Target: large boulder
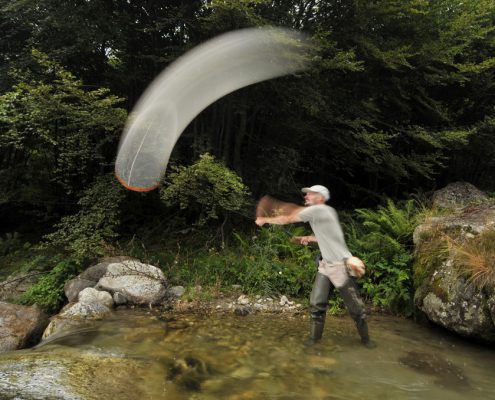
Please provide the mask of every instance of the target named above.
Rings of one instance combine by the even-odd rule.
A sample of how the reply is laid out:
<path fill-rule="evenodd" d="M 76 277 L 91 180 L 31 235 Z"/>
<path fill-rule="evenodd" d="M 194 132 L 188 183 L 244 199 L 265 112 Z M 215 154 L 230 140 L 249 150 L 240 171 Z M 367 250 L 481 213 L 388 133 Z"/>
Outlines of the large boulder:
<path fill-rule="evenodd" d="M 130 303 L 139 304 L 157 304 L 163 299 L 166 293 L 166 280 L 164 274 L 159 268 L 133 260 L 127 260 L 117 263 L 113 263 L 108 266 L 106 274 L 98 281 L 96 289 L 106 290 L 111 293 L 120 292 Z"/>
<path fill-rule="evenodd" d="M 495 290 L 479 290 L 454 271 L 449 259 L 435 270 L 434 274 L 415 293 L 415 304 L 430 321 L 464 337 L 486 343 L 495 343 Z"/>
<path fill-rule="evenodd" d="M 433 206 L 447 208 L 456 208 L 464 206 L 468 204 L 486 201 L 487 199 L 487 195 L 473 185 L 467 182 L 454 182 L 435 192 L 432 197 Z"/>
<path fill-rule="evenodd" d="M 39 340 L 45 328 L 49 323 L 48 316 L 36 306 L 24 306 L 0 302 L 0 352 L 14 350 L 24 348 L 36 344 Z"/>
<path fill-rule="evenodd" d="M 78 298 L 79 292 L 87 288 L 94 288 L 102 277 L 107 273 L 107 269 L 110 264 L 121 262 L 127 260 L 135 260 L 134 258 L 123 256 L 118 256 L 116 257 L 108 257 L 100 259 L 97 264 L 90 267 L 85 270 L 75 278 L 66 282 L 64 289 L 65 294 L 69 302 L 75 302 Z"/>
<path fill-rule="evenodd" d="M 432 322 L 464 337 L 487 343 L 495 343 L 495 287 L 487 280 L 473 280 L 473 276 L 480 276 L 478 266 L 488 271 L 495 269 L 493 262 L 495 254 L 490 254 L 490 246 L 481 246 L 495 231 L 495 204 L 492 200 L 457 208 L 452 208 L 450 214 L 429 218 L 415 229 L 414 236 L 416 259 L 414 266 L 416 290 L 414 297 L 414 302 L 418 312 Z M 451 198 L 461 198 L 453 193 Z"/>

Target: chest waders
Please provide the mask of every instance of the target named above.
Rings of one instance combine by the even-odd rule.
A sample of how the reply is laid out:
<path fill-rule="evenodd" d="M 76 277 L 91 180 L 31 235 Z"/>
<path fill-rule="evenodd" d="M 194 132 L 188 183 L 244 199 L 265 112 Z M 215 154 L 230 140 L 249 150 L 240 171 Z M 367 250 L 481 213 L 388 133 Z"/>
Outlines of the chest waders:
<path fill-rule="evenodd" d="M 339 283 L 338 287 L 334 286 L 329 278 L 321 273 L 317 272 L 310 297 L 310 309 L 311 313 L 310 326 L 310 334 L 309 343 L 314 343 L 320 340 L 323 333 L 329 297 L 333 289 L 336 288 L 341 296 L 348 311 L 351 317 L 354 321 L 362 343 L 368 347 L 374 347 L 374 343 L 370 341 L 368 330 L 366 309 L 364 303 L 359 295 L 358 287 L 354 279 L 345 272 L 346 276 L 342 279 L 343 283 Z M 317 257 L 316 261 L 318 266 L 321 258 Z"/>

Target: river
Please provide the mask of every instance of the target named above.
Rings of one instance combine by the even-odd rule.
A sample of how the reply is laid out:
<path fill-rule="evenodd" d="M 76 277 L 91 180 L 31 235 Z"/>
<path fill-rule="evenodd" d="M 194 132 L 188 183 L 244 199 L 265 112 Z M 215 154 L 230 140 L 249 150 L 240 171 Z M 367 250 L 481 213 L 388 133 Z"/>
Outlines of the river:
<path fill-rule="evenodd" d="M 0 354 L 0 399 L 166 399 L 171 400 L 192 399 L 299 399 L 420 400 L 495 399 L 495 350 L 464 341 L 443 331 L 418 325 L 412 321 L 391 316 L 375 315 L 370 318 L 370 331 L 377 344 L 376 349 L 367 349 L 361 345 L 352 322 L 348 317 L 328 317 L 322 342 L 309 348 L 304 345 L 309 323 L 306 316 L 283 314 L 254 314 L 243 317 L 230 314 L 171 314 L 142 310 L 119 310 L 105 320 L 95 322 L 78 331 L 70 333 L 36 348 Z"/>

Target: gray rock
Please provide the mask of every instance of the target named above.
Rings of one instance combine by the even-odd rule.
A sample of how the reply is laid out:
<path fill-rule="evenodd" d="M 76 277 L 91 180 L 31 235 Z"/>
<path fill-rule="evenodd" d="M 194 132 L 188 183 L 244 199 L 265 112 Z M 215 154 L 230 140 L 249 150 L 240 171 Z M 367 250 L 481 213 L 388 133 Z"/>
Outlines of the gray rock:
<path fill-rule="evenodd" d="M 123 305 L 128 303 L 128 300 L 126 296 L 120 292 L 115 292 L 113 296 L 113 300 L 116 305 Z"/>
<path fill-rule="evenodd" d="M 48 316 L 36 306 L 32 306 L 28 307 L 24 306 L 0 302 L 0 352 L 14 350 L 24 348 L 36 344 L 39 340 L 45 328 L 49 323 Z"/>
<path fill-rule="evenodd" d="M 64 289 L 65 294 L 70 303 L 77 301 L 79 292 L 88 287 L 95 287 L 100 279 L 107 273 L 108 266 L 113 263 L 116 263 L 128 260 L 135 260 L 134 258 L 123 256 L 116 257 L 110 257 L 102 258 L 98 264 L 89 267 L 80 274 L 77 277 L 66 282 Z"/>
<path fill-rule="evenodd" d="M 432 197 L 433 205 L 437 207 L 450 208 L 455 208 L 463 206 L 470 203 L 484 201 L 488 198 L 486 194 L 471 184 L 466 182 L 454 182 L 435 192 Z"/>
<path fill-rule="evenodd" d="M 421 224 L 417 226 L 413 234 L 413 241 L 416 246 L 420 246 L 424 239 L 428 239 L 433 234 L 440 232 L 451 235 L 451 234 L 459 236 L 460 239 L 471 238 L 482 232 L 495 226 L 495 205 L 488 202 L 484 204 L 476 206 L 468 206 L 453 211 L 448 215 L 428 218 Z"/>
<path fill-rule="evenodd" d="M 234 307 L 234 313 L 239 316 L 245 316 L 249 315 L 251 311 L 249 307 L 247 306 L 241 305 Z"/>
<path fill-rule="evenodd" d="M 457 253 L 455 248 L 442 246 L 432 247 L 431 243 L 444 240 L 448 236 L 457 246 L 470 242 L 475 243 L 479 234 L 495 227 L 495 205 L 491 201 L 456 209 L 446 216 L 430 218 L 417 228 L 414 234 L 415 251 L 421 256 L 423 251 L 427 252 L 425 258 L 431 265 L 421 266 L 422 270 L 431 272 L 420 282 L 414 282 L 418 287 L 414 295 L 414 304 L 418 311 L 429 320 L 443 327 L 464 337 L 487 343 L 495 343 L 495 289 L 487 287 L 483 289 L 476 288 L 461 271 L 469 271 L 469 266 L 462 266 L 462 258 L 455 257 Z M 439 254 L 431 253 L 438 247 Z"/>
<path fill-rule="evenodd" d="M 69 302 L 77 301 L 79 293 L 83 290 L 87 288 L 93 288 L 97 283 L 97 281 L 90 280 L 84 279 L 77 277 L 66 282 L 64 286 L 64 292 Z"/>
<path fill-rule="evenodd" d="M 106 274 L 108 266 L 108 265 L 112 264 L 109 262 L 102 262 L 88 268 L 80 274 L 79 274 L 78 278 L 84 280 L 94 281 L 97 282 Z"/>
<path fill-rule="evenodd" d="M 100 319 L 105 316 L 111 313 L 111 309 L 103 304 L 93 302 L 95 303 L 86 303 L 78 302 L 63 312 L 57 315 L 60 318 L 85 319 Z"/>
<path fill-rule="evenodd" d="M 289 303 L 289 302 L 288 298 L 284 295 L 282 296 L 281 296 L 279 304 L 282 306 L 283 306 Z"/>
<path fill-rule="evenodd" d="M 80 292 L 78 297 L 78 301 L 85 304 L 98 303 L 103 305 L 109 308 L 113 308 L 114 302 L 111 294 L 105 291 L 100 291 L 93 288 L 88 287 Z"/>
<path fill-rule="evenodd" d="M 241 305 L 246 305 L 250 303 L 250 301 L 249 297 L 243 294 L 244 295 L 239 296 L 238 300 L 237 298 L 237 303 Z"/>
<path fill-rule="evenodd" d="M 487 304 L 492 320 L 495 326 L 495 290 L 494 293 L 491 294 L 488 299 Z"/>
<path fill-rule="evenodd" d="M 42 339 L 45 340 L 54 334 L 59 335 L 63 332 L 73 329 L 85 324 L 86 321 L 96 320 L 101 319 L 110 314 L 111 312 L 110 308 L 102 304 L 94 302 L 95 303 L 85 303 L 80 302 L 69 305 L 63 309 L 61 313 L 51 318 L 50 322 L 43 333 Z"/>
<path fill-rule="evenodd" d="M 495 343 L 495 328 L 486 297 L 484 293 L 475 289 L 466 282 L 465 278 L 457 276 L 453 271 L 449 263 L 444 263 L 435 273 L 430 280 L 424 297 L 415 297 L 415 301 L 420 310 L 425 313 L 429 320 L 453 332 L 465 337 L 490 343 Z"/>
<path fill-rule="evenodd" d="M 179 298 L 185 293 L 185 288 L 182 286 L 174 286 L 166 290 L 166 297 Z"/>
<path fill-rule="evenodd" d="M 113 263 L 108 265 L 106 274 L 98 281 L 96 288 L 106 290 L 112 293 L 119 291 L 127 298 L 130 303 L 137 304 L 156 304 L 164 298 L 166 291 L 166 281 L 163 272 L 156 267 L 131 260 L 127 260 L 119 263 Z"/>

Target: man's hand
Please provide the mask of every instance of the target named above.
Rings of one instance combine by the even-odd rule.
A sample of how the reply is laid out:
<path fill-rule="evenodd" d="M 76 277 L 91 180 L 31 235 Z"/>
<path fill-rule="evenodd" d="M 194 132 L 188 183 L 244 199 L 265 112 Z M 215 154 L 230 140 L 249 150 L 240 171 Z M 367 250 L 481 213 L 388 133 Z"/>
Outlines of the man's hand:
<path fill-rule="evenodd" d="M 307 245 L 311 243 L 312 242 L 316 242 L 316 238 L 313 236 L 296 236 L 291 239 L 292 242 L 297 243 L 303 245 Z"/>
<path fill-rule="evenodd" d="M 266 218 L 264 217 L 257 217 L 255 221 L 256 224 L 261 227 L 262 226 L 265 224 L 266 224 Z"/>

